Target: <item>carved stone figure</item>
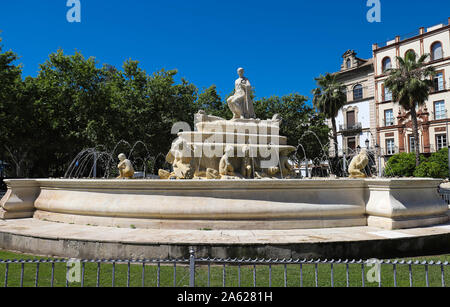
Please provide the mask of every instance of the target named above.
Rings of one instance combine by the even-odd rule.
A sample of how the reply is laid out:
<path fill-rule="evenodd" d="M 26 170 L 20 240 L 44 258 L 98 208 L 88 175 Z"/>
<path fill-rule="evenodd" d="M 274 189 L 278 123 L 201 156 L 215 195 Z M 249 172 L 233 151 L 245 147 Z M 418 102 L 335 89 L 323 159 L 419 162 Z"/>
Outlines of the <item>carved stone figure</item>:
<path fill-rule="evenodd" d="M 173 175 L 171 173 L 165 170 L 161 169 L 158 172 L 159 178 L 164 180 L 171 179 L 169 178 Z"/>
<path fill-rule="evenodd" d="M 279 167 L 271 167 L 267 169 L 267 173 L 269 176 L 273 176 L 272 177 L 277 175 L 280 171 Z"/>
<path fill-rule="evenodd" d="M 294 174 L 293 166 L 290 164 L 288 155 L 290 151 L 286 150 L 281 150 L 280 153 L 280 159 L 281 173 L 284 178 L 287 178 L 293 176 Z"/>
<path fill-rule="evenodd" d="M 221 158 L 219 166 L 219 172 L 221 176 L 235 176 L 234 168 L 231 162 L 230 158 L 234 153 L 234 147 L 232 146 L 227 146 L 225 150 L 225 155 Z"/>
<path fill-rule="evenodd" d="M 206 114 L 207 113 L 203 110 L 199 110 L 194 116 L 194 123 L 197 124 L 195 123 L 210 122 L 223 121 L 226 119 L 219 117 L 215 116 Z"/>
<path fill-rule="evenodd" d="M 245 178 L 252 178 L 253 174 L 253 161 L 251 155 L 250 149 L 248 146 L 244 146 L 242 149 L 244 156 L 242 159 L 241 170 L 241 175 Z"/>
<path fill-rule="evenodd" d="M 210 168 L 209 167 L 206 171 L 206 178 L 209 179 L 221 179 L 221 176 L 218 171 Z"/>
<path fill-rule="evenodd" d="M 276 114 L 270 119 L 263 120 L 255 118 L 254 106 L 251 96 L 252 88 L 250 82 L 244 75 L 244 71 L 241 67 L 238 71 L 239 77 L 235 82 L 235 93 L 227 101 L 229 107 L 233 113 L 233 120 L 229 120 L 208 114 L 203 110 L 198 111 L 194 116 L 194 129 L 192 130 L 184 124 L 174 126 L 171 131 L 179 136 L 174 141 L 166 160 L 173 168 L 172 173 L 161 171 L 160 179 L 192 179 L 196 180 L 209 179 L 215 179 L 230 180 L 260 178 L 274 179 L 287 178 L 291 172 L 288 157 L 291 152 L 295 152 L 296 148 L 288 145 L 285 137 L 279 135 L 282 119 L 280 115 Z M 280 150 L 287 150 L 286 157 L 281 157 L 282 161 L 278 161 Z M 268 166 L 269 161 L 275 162 Z"/>
<path fill-rule="evenodd" d="M 256 117 L 255 115 L 252 98 L 251 97 L 251 85 L 248 79 L 244 75 L 244 69 L 239 67 L 238 72 L 239 78 L 235 82 L 235 91 L 234 95 L 228 98 L 227 102 L 229 107 L 233 114 L 233 119 L 251 119 Z"/>
<path fill-rule="evenodd" d="M 179 151 L 174 151 L 170 150 L 165 160 L 173 166 L 173 170 L 172 176 L 178 179 L 193 179 L 195 172 L 195 167 L 192 163 L 194 158 L 188 157 L 183 157 Z"/>
<path fill-rule="evenodd" d="M 133 178 L 135 172 L 133 167 L 131 161 L 126 158 L 125 154 L 121 154 L 117 157 L 120 161 L 120 163 L 118 165 L 118 169 L 120 174 L 119 177 L 116 178 L 120 179 L 129 179 Z"/>
<path fill-rule="evenodd" d="M 367 176 L 362 171 L 365 169 L 369 162 L 369 160 L 366 149 L 362 149 L 359 155 L 355 156 L 352 160 L 349 166 L 348 173 L 349 171 L 349 177 L 352 178 L 366 178 Z"/>

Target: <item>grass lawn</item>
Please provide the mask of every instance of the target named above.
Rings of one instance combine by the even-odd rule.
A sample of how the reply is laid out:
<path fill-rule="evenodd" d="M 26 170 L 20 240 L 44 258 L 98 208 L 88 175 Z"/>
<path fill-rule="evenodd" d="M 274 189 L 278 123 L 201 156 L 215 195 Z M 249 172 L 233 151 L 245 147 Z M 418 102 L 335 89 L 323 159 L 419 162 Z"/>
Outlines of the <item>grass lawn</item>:
<path fill-rule="evenodd" d="M 222 287 L 224 283 L 226 287 L 239 287 L 239 274 L 242 287 L 253 287 L 256 279 L 256 287 L 285 287 L 285 280 L 288 287 L 316 287 L 316 281 L 319 287 L 332 287 L 331 275 L 332 271 L 334 279 L 333 283 L 334 287 L 347 287 L 347 273 L 345 264 L 333 264 L 333 271 L 330 264 L 318 264 L 316 269 L 316 264 L 305 264 L 271 265 L 243 266 L 219 265 L 196 265 L 196 286 L 203 287 L 207 286 Z M 94 287 L 98 286 L 105 287 L 124 287 L 128 285 L 135 287 L 155 287 L 159 285 L 163 287 L 184 287 L 189 285 L 189 268 L 184 264 L 177 264 L 175 268 L 173 264 L 156 264 L 121 264 L 102 263 L 99 270 L 98 263 L 85 263 L 84 270 L 84 287 Z M 36 263 L 27 263 L 23 265 L 23 278 L 22 274 L 22 263 L 10 263 L 7 268 L 6 263 L 0 263 L 0 286 L 5 286 L 6 270 L 8 274 L 7 287 L 19 287 L 22 283 L 23 287 L 48 287 L 52 285 L 52 263 L 40 263 L 38 271 Z M 393 287 L 396 280 L 397 286 L 410 287 L 410 275 L 409 266 L 397 264 L 395 275 L 393 265 L 382 265 L 381 272 L 381 286 L 386 287 Z M 363 273 L 361 264 L 348 264 L 348 278 L 350 287 L 363 287 L 363 275 L 365 287 L 379 287 L 378 282 L 369 282 L 367 274 L 371 268 L 366 266 Z M 53 269 L 53 287 L 66 287 L 66 263 L 55 263 Z M 413 287 L 425 287 L 427 283 L 426 265 L 413 266 L 412 271 Z M 428 269 L 428 282 L 431 287 L 442 287 L 442 266 L 430 265 Z M 33 260 L 46 258 L 0 251 L 0 260 L 14 259 Z M 450 260 L 450 255 L 441 256 L 414 258 L 403 260 L 445 262 Z M 450 285 L 450 266 L 443 266 L 445 286 Z M 82 283 L 68 283 L 68 287 L 80 287 Z M 211 274 L 208 279 L 208 270 Z M 115 272 L 113 277 L 113 267 Z M 128 269 L 130 273 L 128 279 Z"/>

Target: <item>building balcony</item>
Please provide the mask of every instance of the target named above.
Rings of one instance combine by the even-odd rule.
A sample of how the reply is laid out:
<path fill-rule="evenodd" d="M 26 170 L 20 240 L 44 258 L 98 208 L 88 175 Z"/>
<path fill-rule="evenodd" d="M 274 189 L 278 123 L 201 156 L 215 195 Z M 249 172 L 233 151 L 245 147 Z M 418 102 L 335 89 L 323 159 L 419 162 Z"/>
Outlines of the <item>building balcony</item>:
<path fill-rule="evenodd" d="M 339 127 L 339 131 L 342 132 L 357 132 L 362 130 L 362 123 L 356 123 L 352 125 L 340 125 Z"/>

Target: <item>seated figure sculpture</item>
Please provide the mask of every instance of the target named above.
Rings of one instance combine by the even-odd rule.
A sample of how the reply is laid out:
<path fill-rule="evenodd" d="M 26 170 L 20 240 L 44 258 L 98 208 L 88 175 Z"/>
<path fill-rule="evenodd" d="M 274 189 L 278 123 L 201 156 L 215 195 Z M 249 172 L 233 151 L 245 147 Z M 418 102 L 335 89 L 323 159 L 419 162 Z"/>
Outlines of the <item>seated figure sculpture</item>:
<path fill-rule="evenodd" d="M 225 150 L 225 154 L 224 155 L 221 159 L 219 167 L 219 174 L 222 176 L 235 176 L 235 171 L 233 166 L 230 160 L 234 153 L 234 148 L 231 146 L 227 146 Z"/>
<path fill-rule="evenodd" d="M 281 150 L 280 153 L 280 159 L 281 173 L 284 178 L 288 178 L 294 176 L 295 174 L 293 166 L 290 164 L 289 159 L 289 151 L 287 150 Z"/>
<path fill-rule="evenodd" d="M 360 153 L 352 159 L 351 163 L 350 163 L 348 171 L 349 173 L 349 178 L 364 178 L 368 177 L 362 172 L 366 167 L 368 164 L 369 160 L 366 149 L 362 149 Z"/>
<path fill-rule="evenodd" d="M 250 147 L 246 146 L 245 145 L 242 149 L 244 157 L 242 158 L 241 173 L 244 178 L 251 178 L 253 175 L 253 167 L 254 161 L 253 163 L 253 158 Z"/>
<path fill-rule="evenodd" d="M 118 169 L 120 174 L 119 177 L 116 178 L 121 179 L 129 179 L 133 178 L 135 172 L 133 167 L 131 161 L 126 158 L 125 153 L 124 155 L 123 153 L 119 155 L 118 158 L 120 161 L 120 163 L 118 165 Z"/>

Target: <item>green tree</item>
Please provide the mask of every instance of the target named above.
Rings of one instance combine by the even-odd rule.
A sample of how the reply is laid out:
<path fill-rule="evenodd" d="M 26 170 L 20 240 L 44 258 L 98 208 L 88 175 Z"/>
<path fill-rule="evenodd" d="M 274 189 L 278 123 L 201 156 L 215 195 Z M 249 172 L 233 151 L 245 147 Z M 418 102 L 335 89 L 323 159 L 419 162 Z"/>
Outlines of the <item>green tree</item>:
<path fill-rule="evenodd" d="M 30 96 L 34 92 L 33 82 L 29 78 L 25 81 L 22 80 L 22 67 L 15 64 L 18 59 L 17 54 L 12 51 L 3 52 L 3 46 L 0 45 L 0 145 L 0 160 L 6 160 L 13 168 L 15 177 L 22 177 L 26 175 L 32 163 L 33 146 L 39 138 L 36 129 L 34 119 L 35 112 Z"/>
<path fill-rule="evenodd" d="M 324 76 L 320 76 L 319 78 L 315 78 L 318 87 L 313 90 L 313 104 L 319 111 L 323 113 L 325 117 L 331 120 L 332 126 L 332 136 L 334 143 L 334 150 L 336 158 L 338 154 L 338 146 L 336 118 L 340 110 L 344 107 L 347 102 L 346 89 L 344 85 L 337 81 L 337 75 L 328 73 Z"/>
<path fill-rule="evenodd" d="M 215 85 L 212 85 L 210 88 L 204 89 L 202 93 L 200 93 L 198 97 L 197 104 L 199 110 L 204 110 L 208 114 L 224 118 L 230 118 L 233 116 L 226 102 L 222 101 L 221 96 L 217 93 L 217 89 Z"/>
<path fill-rule="evenodd" d="M 109 150 L 122 140 L 132 145 L 139 141 L 146 145 L 135 149 L 135 153 L 143 157 L 149 154 L 155 156 L 161 153 L 167 153 L 173 139 L 171 132 L 172 124 L 183 121 L 193 125 L 193 116 L 196 111 L 197 87 L 183 79 L 179 84 L 175 84 L 174 77 L 178 72 L 161 70 L 149 76 L 140 66 L 138 61 L 130 60 L 125 61 L 121 70 L 109 65 L 99 68 L 95 58 L 85 58 L 78 52 L 73 55 L 66 55 L 60 50 L 50 55 L 48 60 L 41 66 L 41 70 L 36 80 L 38 91 L 36 103 L 44 126 L 47 122 L 50 155 L 48 169 L 52 170 L 50 175 L 62 176 L 70 162 L 81 150 L 102 145 Z"/>
<path fill-rule="evenodd" d="M 37 94 L 35 105 L 38 110 L 40 123 L 45 134 L 43 138 L 47 140 L 47 148 L 41 150 L 42 164 L 47 163 L 47 168 L 50 176 L 62 176 L 71 160 L 82 150 L 89 147 L 94 147 L 101 144 L 107 145 L 108 141 L 113 139 L 113 133 L 118 130 L 113 124 L 121 121 L 113 107 L 111 93 L 107 85 L 104 70 L 97 67 L 97 61 L 92 57 L 86 59 L 79 51 L 72 55 L 65 55 L 61 49 L 56 52 L 49 55 L 49 59 L 45 63 L 40 65 L 40 71 L 35 80 L 37 88 Z"/>
<path fill-rule="evenodd" d="M 407 52 L 405 58 L 397 57 L 398 68 L 391 69 L 388 73 L 389 75 L 385 82 L 385 86 L 392 92 L 393 100 L 397 102 L 406 110 L 410 112 L 415 143 L 416 166 L 419 166 L 420 162 L 419 134 L 418 129 L 417 111 L 416 110 L 417 107 L 423 105 L 429 96 L 433 82 L 431 78 L 434 74 L 434 68 L 431 66 L 427 66 L 426 60 L 430 56 L 427 54 L 423 55 L 417 60 L 415 52 Z"/>
<path fill-rule="evenodd" d="M 312 107 L 307 104 L 308 98 L 299 94 L 292 94 L 281 97 L 275 96 L 264 98 L 255 101 L 255 111 L 257 118 L 265 119 L 272 118 L 275 114 L 279 114 L 283 120 L 280 130 L 280 134 L 287 137 L 289 145 L 296 147 L 303 146 L 305 152 L 298 150 L 295 158 L 299 161 L 306 158 L 318 162 L 323 160 L 327 150 L 325 146 L 328 142 L 329 129 L 325 122 L 325 118 L 322 114 L 318 114 Z"/>

